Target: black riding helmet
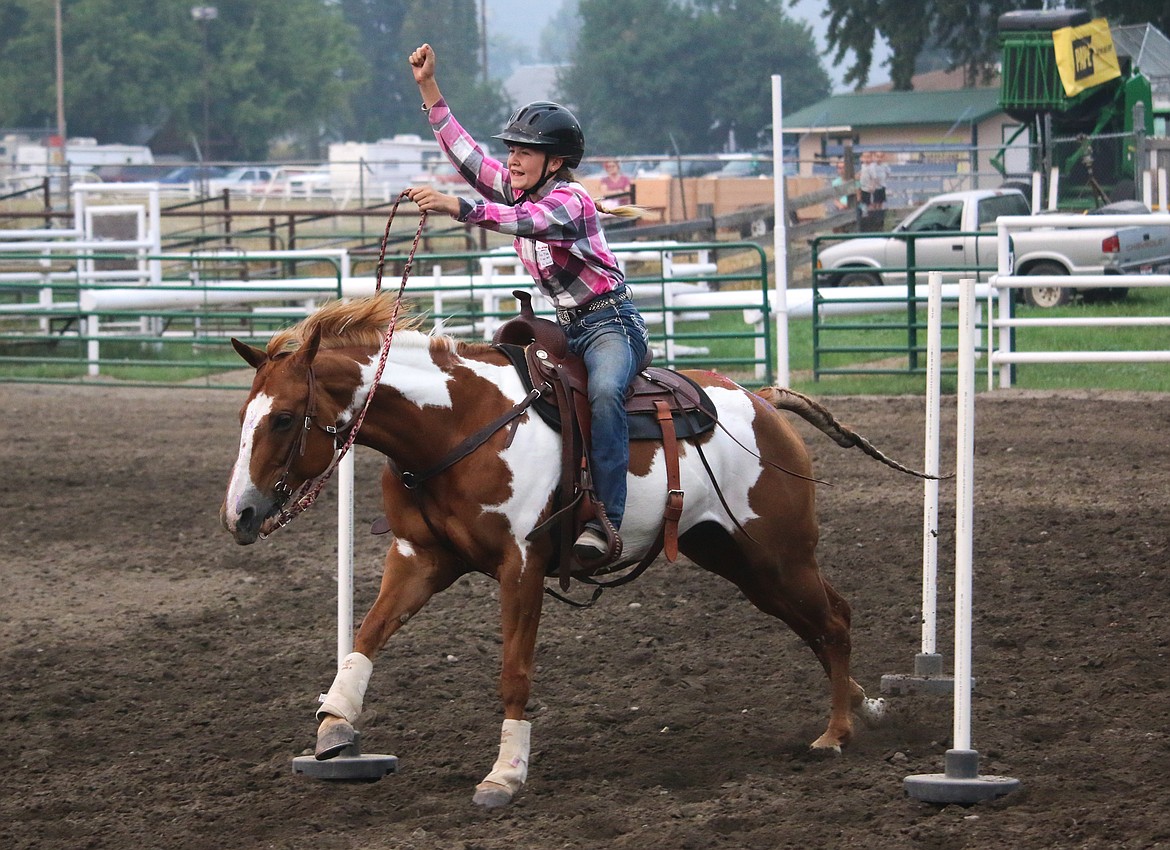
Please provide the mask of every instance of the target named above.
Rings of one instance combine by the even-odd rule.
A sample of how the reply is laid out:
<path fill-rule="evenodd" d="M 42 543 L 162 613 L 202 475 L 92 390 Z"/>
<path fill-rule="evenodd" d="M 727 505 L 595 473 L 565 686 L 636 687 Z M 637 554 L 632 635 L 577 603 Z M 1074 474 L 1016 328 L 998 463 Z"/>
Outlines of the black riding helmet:
<path fill-rule="evenodd" d="M 505 143 L 538 149 L 552 156 L 561 157 L 568 168 L 576 168 L 580 164 L 585 148 L 584 136 L 579 123 L 571 111 L 557 103 L 546 101 L 536 101 L 520 108 L 511 116 L 503 131 L 492 137 Z"/>

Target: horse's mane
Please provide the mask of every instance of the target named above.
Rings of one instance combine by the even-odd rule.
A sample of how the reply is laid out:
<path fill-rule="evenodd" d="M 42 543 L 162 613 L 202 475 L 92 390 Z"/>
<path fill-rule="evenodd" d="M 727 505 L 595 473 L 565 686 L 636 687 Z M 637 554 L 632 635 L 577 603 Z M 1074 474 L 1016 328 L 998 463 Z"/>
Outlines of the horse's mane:
<path fill-rule="evenodd" d="M 377 348 L 381 345 L 395 310 L 395 297 L 384 293 L 343 301 L 339 300 L 327 303 L 298 323 L 273 335 L 267 344 L 267 353 L 271 357 L 282 352 L 294 350 L 305 343 L 318 327 L 321 333 L 320 349 L 328 349 L 352 346 Z M 443 335 L 423 335 L 418 330 L 425 317 L 413 313 L 408 302 L 403 301 L 394 330 L 411 332 L 419 343 L 428 345 L 433 349 L 471 353 L 489 347 L 481 344 L 455 342 L 453 338 Z"/>

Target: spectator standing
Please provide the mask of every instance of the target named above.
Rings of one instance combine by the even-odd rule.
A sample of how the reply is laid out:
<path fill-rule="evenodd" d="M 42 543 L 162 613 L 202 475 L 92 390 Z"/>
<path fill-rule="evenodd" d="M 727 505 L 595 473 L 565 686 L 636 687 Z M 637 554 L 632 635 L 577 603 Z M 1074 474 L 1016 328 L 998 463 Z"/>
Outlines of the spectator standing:
<path fill-rule="evenodd" d="M 846 174 L 846 163 L 844 159 L 839 159 L 836 163 L 836 176 L 831 180 L 831 184 L 834 188 L 839 187 L 844 187 L 847 181 Z M 848 194 L 843 194 L 833 199 L 832 203 L 833 209 L 829 210 L 830 213 L 837 212 L 848 208 L 849 204 L 849 198 Z"/>
<path fill-rule="evenodd" d="M 859 177 L 860 195 L 861 204 L 866 207 L 867 211 L 875 211 L 884 209 L 886 198 L 886 183 L 889 173 L 889 168 L 885 165 L 883 153 L 878 152 L 867 152 L 862 154 L 862 166 Z"/>
<path fill-rule="evenodd" d="M 617 160 L 609 160 L 604 163 L 605 173 L 600 182 L 604 198 L 620 204 L 625 204 L 631 202 L 631 192 L 632 182 L 630 177 L 622 172 L 620 164 Z"/>

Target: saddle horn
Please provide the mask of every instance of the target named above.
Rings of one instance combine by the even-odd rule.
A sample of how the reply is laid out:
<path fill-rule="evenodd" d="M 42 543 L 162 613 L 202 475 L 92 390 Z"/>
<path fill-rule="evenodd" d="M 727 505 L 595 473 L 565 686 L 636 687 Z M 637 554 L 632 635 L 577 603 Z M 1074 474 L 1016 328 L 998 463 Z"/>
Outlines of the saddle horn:
<path fill-rule="evenodd" d="M 568 342 L 563 330 L 556 322 L 535 315 L 532 305 L 532 294 L 523 290 L 514 290 L 512 294 L 517 300 L 520 306 L 519 315 L 506 322 L 498 329 L 493 337 L 493 342 L 497 344 L 510 344 L 524 347 L 535 342 L 555 357 L 562 358 L 568 355 Z"/>

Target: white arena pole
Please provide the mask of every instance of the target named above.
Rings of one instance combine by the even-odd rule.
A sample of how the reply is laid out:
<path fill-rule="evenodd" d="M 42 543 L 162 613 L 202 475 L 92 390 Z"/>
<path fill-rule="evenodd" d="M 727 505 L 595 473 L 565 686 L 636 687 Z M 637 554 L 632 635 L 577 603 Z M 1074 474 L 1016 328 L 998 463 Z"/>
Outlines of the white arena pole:
<path fill-rule="evenodd" d="M 353 498 L 355 473 L 354 452 L 351 448 L 339 462 L 337 470 L 338 492 L 337 649 L 338 670 L 353 649 L 353 539 L 354 524 Z M 375 781 L 398 770 L 398 759 L 395 755 L 361 753 L 360 732 L 355 731 L 354 740 L 339 756 L 319 762 L 312 754 L 293 758 L 293 772 L 317 779 L 345 781 Z"/>
<path fill-rule="evenodd" d="M 339 670 L 346 656 L 353 652 L 353 639 L 354 523 L 354 482 L 355 476 L 354 453 L 351 448 L 341 460 L 338 466 L 338 539 L 337 656 Z"/>
<path fill-rule="evenodd" d="M 787 233 L 785 203 L 785 179 L 783 159 L 782 84 L 781 75 L 772 75 L 772 123 L 774 203 L 774 266 L 776 286 L 774 304 L 776 332 L 776 381 L 778 386 L 787 387 L 790 381 L 787 294 Z"/>
<path fill-rule="evenodd" d="M 925 441 L 924 471 L 935 478 L 924 480 L 922 598 L 921 619 L 922 625 L 921 650 L 914 660 L 913 675 L 885 674 L 881 680 L 882 693 L 950 692 L 954 681 L 943 674 L 943 658 L 936 652 L 937 612 L 939 462 L 940 419 L 942 272 L 928 272 L 928 296 Z"/>
<path fill-rule="evenodd" d="M 978 752 L 971 748 L 971 621 L 972 617 L 975 390 L 976 303 L 974 279 L 961 280 L 959 317 L 956 458 L 957 462 L 954 684 L 954 713 L 952 748 L 945 753 L 945 773 L 912 775 L 904 778 L 904 789 L 909 796 L 928 802 L 969 804 L 1005 795 L 1019 787 L 1019 781 L 1013 778 L 980 776 L 978 772 Z"/>
<path fill-rule="evenodd" d="M 973 579 L 973 553 L 974 391 L 975 303 L 972 285 L 963 289 L 960 294 L 960 308 L 958 352 L 956 463 L 955 567 L 954 712 L 953 749 L 969 751 L 971 740 L 971 619 Z"/>
<path fill-rule="evenodd" d="M 941 353 L 941 296 L 942 272 L 930 272 L 928 276 L 928 337 L 926 435 L 924 451 L 924 471 L 935 478 L 924 481 L 923 555 L 924 568 L 922 595 L 922 615 L 923 621 L 921 651 L 923 655 L 936 655 L 936 614 L 938 551 L 938 523 L 940 411 Z"/>

